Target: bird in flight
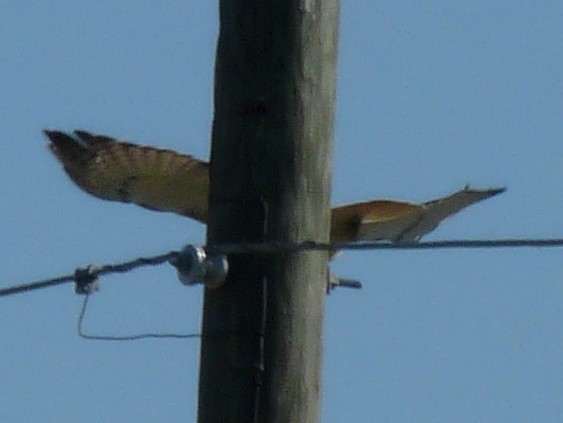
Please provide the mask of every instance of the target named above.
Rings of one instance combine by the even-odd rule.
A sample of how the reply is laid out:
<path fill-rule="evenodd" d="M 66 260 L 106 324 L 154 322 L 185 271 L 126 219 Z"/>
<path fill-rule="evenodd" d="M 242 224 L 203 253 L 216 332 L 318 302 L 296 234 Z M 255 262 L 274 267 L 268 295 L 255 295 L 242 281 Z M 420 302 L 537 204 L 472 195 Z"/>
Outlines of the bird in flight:
<path fill-rule="evenodd" d="M 50 149 L 61 163 L 71 180 L 82 189 L 92 195 L 105 200 L 132 203 L 154 210 L 172 212 L 206 223 L 208 219 L 209 163 L 178 152 L 119 141 L 108 136 L 96 135 L 78 129 L 71 134 L 54 130 L 44 130 L 45 135 L 50 139 Z M 384 240 L 396 243 L 418 242 L 421 237 L 435 229 L 444 219 L 475 203 L 504 192 L 506 188 L 474 189 L 467 187 L 447 197 L 422 203 L 413 203 L 389 200 L 375 200 L 334 207 L 331 211 L 331 242 L 346 242 Z"/>

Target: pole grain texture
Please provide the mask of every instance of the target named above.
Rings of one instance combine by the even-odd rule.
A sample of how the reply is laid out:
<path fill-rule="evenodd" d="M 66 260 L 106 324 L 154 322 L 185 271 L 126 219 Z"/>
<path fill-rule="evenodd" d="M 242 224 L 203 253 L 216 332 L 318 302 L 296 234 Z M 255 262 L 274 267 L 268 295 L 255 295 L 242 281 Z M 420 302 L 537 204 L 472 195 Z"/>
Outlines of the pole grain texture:
<path fill-rule="evenodd" d="M 216 55 L 214 113 L 212 137 L 210 211 L 207 239 L 208 245 L 239 242 L 276 242 L 329 241 L 331 168 L 338 34 L 339 0 L 220 0 L 220 30 Z M 229 256 L 230 271 L 225 286 L 215 290 L 205 289 L 198 408 L 198 422 L 318 422 L 320 418 L 324 301 L 327 283 L 327 252 L 309 251 L 270 255 L 238 254 Z"/>

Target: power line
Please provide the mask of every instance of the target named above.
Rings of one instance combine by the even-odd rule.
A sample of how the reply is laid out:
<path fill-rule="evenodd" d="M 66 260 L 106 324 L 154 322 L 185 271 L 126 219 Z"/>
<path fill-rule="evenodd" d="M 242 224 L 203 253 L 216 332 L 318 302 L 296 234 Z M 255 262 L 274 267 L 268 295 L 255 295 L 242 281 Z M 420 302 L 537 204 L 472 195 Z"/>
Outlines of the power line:
<path fill-rule="evenodd" d="M 139 267 L 148 266 L 155 266 L 165 263 L 178 256 L 178 252 L 174 251 L 163 254 L 147 257 L 140 257 L 133 260 L 115 264 L 107 264 L 99 267 L 89 266 L 85 268 L 79 268 L 74 273 L 58 277 L 0 289 L 0 297 L 16 294 L 72 282 L 79 282 L 79 278 L 84 277 L 84 271 L 87 271 L 92 281 L 98 276 L 106 274 L 117 273 L 125 273 Z"/>
<path fill-rule="evenodd" d="M 563 238 L 553 238 L 551 239 L 503 239 L 481 240 L 454 240 L 402 243 L 394 243 L 378 241 L 335 243 L 319 243 L 312 241 L 307 241 L 299 243 L 278 243 L 274 242 L 264 243 L 247 243 L 225 244 L 205 247 L 208 252 L 216 254 L 229 254 L 262 253 L 268 254 L 277 253 L 286 253 L 300 251 L 322 251 L 355 250 L 415 250 L 438 249 L 483 248 L 511 248 L 534 247 L 563 247 Z"/>
<path fill-rule="evenodd" d="M 303 251 L 327 251 L 331 252 L 341 250 L 427 250 L 440 249 L 497 248 L 550 248 L 563 246 L 563 238 L 552 238 L 550 239 L 509 239 L 432 241 L 416 243 L 363 242 L 345 243 L 320 243 L 309 241 L 298 243 L 279 243 L 275 242 L 259 243 L 247 243 L 225 244 L 205 247 L 210 254 L 266 254 L 285 253 Z M 163 254 L 146 257 L 141 257 L 125 262 L 114 264 L 108 264 L 97 267 L 93 266 L 77 269 L 74 273 L 58 277 L 0 289 L 0 297 L 36 290 L 65 283 L 73 282 L 77 284 L 76 289 L 78 293 L 88 293 L 87 285 L 93 282 L 98 276 L 113 273 L 125 273 L 139 267 L 154 266 L 173 261 L 179 257 L 180 251 L 173 251 Z"/>

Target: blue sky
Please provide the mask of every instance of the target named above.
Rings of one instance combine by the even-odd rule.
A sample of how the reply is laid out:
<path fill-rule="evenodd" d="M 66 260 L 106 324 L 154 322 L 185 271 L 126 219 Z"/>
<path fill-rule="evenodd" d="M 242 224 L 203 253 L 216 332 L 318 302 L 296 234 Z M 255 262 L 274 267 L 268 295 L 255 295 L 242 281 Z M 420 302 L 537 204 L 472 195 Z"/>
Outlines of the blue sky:
<path fill-rule="evenodd" d="M 476 187 L 507 186 L 507 193 L 475 206 L 441 225 L 428 239 L 523 237 L 562 237 L 563 204 L 563 3 L 555 1 L 471 2 L 446 1 L 408 2 L 358 0 L 342 4 L 332 198 L 335 204 L 379 198 L 427 201 L 453 192 L 468 183 Z M 5 162 L 0 169 L 0 236 L 4 252 L 0 258 L 0 287 L 73 272 L 77 266 L 115 262 L 203 242 L 206 228 L 183 218 L 93 199 L 72 186 L 48 151 L 41 128 L 83 129 L 208 157 L 217 15 L 215 2 L 176 1 L 158 2 L 62 1 L 4 3 L 0 8 L 1 65 L 0 70 L 0 152 Z M 363 280 L 363 291 L 336 291 L 327 298 L 325 336 L 323 421 L 449 422 L 502 421 L 560 421 L 563 415 L 563 270 L 561 249 L 345 252 L 332 265 L 338 275 Z M 196 411 L 199 341 L 157 340 L 117 343 L 89 342 L 78 338 L 75 327 L 81 300 L 68 285 L 0 299 L 1 374 L 0 420 L 30 422 L 193 421 Z M 85 324 L 90 333 L 186 332 L 199 330 L 203 289 L 180 286 L 172 267 L 164 266 L 101 279 L 102 290 L 91 299 Z"/>

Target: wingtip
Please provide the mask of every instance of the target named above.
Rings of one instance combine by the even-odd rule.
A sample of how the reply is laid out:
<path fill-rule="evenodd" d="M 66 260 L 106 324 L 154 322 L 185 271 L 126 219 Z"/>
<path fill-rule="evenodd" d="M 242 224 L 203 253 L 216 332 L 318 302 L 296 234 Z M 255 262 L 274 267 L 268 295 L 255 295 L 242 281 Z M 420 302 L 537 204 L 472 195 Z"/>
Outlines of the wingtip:
<path fill-rule="evenodd" d="M 506 191 L 508 189 L 505 187 L 499 187 L 484 189 L 475 189 L 470 186 L 471 185 L 466 185 L 463 190 L 464 191 L 479 192 L 487 195 L 492 197 L 500 194 Z"/>
<path fill-rule="evenodd" d="M 74 160 L 78 157 L 81 157 L 87 149 L 87 146 L 79 139 L 65 132 L 58 130 L 44 129 L 43 134 L 50 140 L 48 146 L 52 153 L 66 166 L 70 160 Z"/>
<path fill-rule="evenodd" d="M 64 132 L 57 130 L 47 129 L 43 129 L 42 132 L 50 141 L 53 141 L 62 137 L 66 135 Z"/>
<path fill-rule="evenodd" d="M 492 188 L 488 190 L 488 192 L 490 195 L 491 196 L 495 196 L 505 192 L 508 189 L 505 187 L 500 187 L 496 188 Z"/>
<path fill-rule="evenodd" d="M 74 139 L 64 132 L 57 130 L 44 129 L 42 132 L 47 137 L 50 142 L 49 146 L 53 151 L 60 147 L 64 144 L 67 144 Z"/>

